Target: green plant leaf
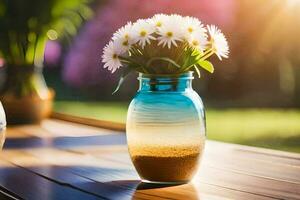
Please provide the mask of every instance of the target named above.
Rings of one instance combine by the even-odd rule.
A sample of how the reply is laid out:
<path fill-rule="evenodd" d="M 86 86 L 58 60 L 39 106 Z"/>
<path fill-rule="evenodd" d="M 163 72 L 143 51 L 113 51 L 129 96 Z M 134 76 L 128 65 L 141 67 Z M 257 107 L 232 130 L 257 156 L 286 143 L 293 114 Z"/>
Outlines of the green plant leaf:
<path fill-rule="evenodd" d="M 119 80 L 116 88 L 113 92 L 112 95 L 116 93 L 119 89 L 120 87 L 123 83 L 127 77 L 129 73 L 133 71 L 134 68 L 128 66 L 126 67 L 125 68 L 124 66 L 123 71 Z"/>
<path fill-rule="evenodd" d="M 201 60 L 196 64 L 198 64 L 204 69 L 211 73 L 215 72 L 214 71 L 214 68 L 212 63 L 206 60 Z"/>
<path fill-rule="evenodd" d="M 192 49 L 192 53 L 191 56 L 199 58 L 198 57 L 202 55 L 204 54 L 200 51 L 196 49 Z"/>
<path fill-rule="evenodd" d="M 199 57 L 201 57 L 202 53 L 200 51 L 196 50 L 195 49 L 191 47 L 187 47 L 185 50 L 184 55 L 183 53 L 184 62 L 181 69 L 180 68 L 180 72 L 184 72 L 188 71 L 192 66 L 193 68 L 193 65 L 197 64 L 198 60 L 199 62 Z"/>
<path fill-rule="evenodd" d="M 165 61 L 170 63 L 176 67 L 180 69 L 182 67 L 179 65 L 173 60 L 167 57 L 154 57 L 150 59 L 149 60 L 146 65 L 148 67 L 150 66 L 152 62 L 158 60 Z"/>
<path fill-rule="evenodd" d="M 0 48 L 2 53 L 2 57 L 10 64 L 32 64 L 43 60 L 43 51 L 39 49 L 45 48 L 48 30 L 52 29 L 57 32 L 58 39 L 63 39 L 70 40 L 70 36 L 74 36 L 77 32 L 77 30 L 84 20 L 90 18 L 93 12 L 89 6 L 92 5 L 92 0 L 49 0 L 45 1 L 29 0 L 24 1 L 16 0 L 0 0 L 0 25 L 1 29 L 0 36 Z M 30 36 L 34 34 L 36 35 L 36 39 Z"/>
<path fill-rule="evenodd" d="M 194 68 L 198 76 L 199 79 L 201 77 L 200 70 L 199 70 L 197 65 L 194 65 Z"/>

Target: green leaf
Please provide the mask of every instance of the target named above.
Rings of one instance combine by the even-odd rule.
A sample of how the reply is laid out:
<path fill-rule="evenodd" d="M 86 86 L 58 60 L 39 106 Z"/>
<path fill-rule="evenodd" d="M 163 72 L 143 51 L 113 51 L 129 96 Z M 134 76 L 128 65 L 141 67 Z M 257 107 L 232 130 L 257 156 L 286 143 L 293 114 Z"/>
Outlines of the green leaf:
<path fill-rule="evenodd" d="M 203 68 L 209 72 L 212 73 L 214 72 L 214 68 L 212 63 L 206 60 L 201 60 L 196 64 L 198 64 Z"/>
<path fill-rule="evenodd" d="M 150 59 L 149 60 L 146 65 L 148 67 L 150 66 L 152 62 L 158 60 L 165 61 L 170 63 L 176 67 L 180 69 L 182 67 L 179 65 L 173 60 L 167 57 L 154 57 Z"/>
<path fill-rule="evenodd" d="M 198 57 L 203 55 L 204 54 L 200 51 L 196 49 L 193 49 L 192 52 L 191 56 L 195 57 L 199 58 Z"/>
<path fill-rule="evenodd" d="M 181 73 L 182 72 L 189 70 L 189 68 L 193 67 L 193 65 L 195 65 L 198 61 L 199 60 L 198 57 L 201 56 L 201 52 L 191 47 L 187 47 L 186 51 L 185 49 L 184 58 L 184 63 L 181 69 Z"/>
<path fill-rule="evenodd" d="M 198 65 L 194 65 L 194 68 L 198 76 L 199 79 L 201 76 L 200 71 L 197 66 Z"/>
<path fill-rule="evenodd" d="M 123 67 L 123 71 L 121 76 L 119 80 L 116 88 L 113 92 L 112 95 L 113 95 L 118 91 L 120 87 L 123 83 L 127 77 L 129 73 L 133 71 L 133 68 L 128 66 L 124 68 Z"/>

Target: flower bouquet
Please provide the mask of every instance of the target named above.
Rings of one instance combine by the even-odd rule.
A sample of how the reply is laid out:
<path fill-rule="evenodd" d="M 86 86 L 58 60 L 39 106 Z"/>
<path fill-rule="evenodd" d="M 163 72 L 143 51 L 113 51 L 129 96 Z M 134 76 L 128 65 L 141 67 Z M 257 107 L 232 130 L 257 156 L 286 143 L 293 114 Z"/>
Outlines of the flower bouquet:
<path fill-rule="evenodd" d="M 204 149 L 206 131 L 204 107 L 200 97 L 192 88 L 193 70 L 200 76 L 200 68 L 213 74 L 215 68 L 208 59 L 214 54 L 220 59 L 228 57 L 229 51 L 226 39 L 222 32 L 214 25 L 204 26 L 198 19 L 191 17 L 183 17 L 179 15 L 170 15 L 158 14 L 151 18 L 138 20 L 134 23 L 129 22 L 113 34 L 112 40 L 104 47 L 102 59 L 104 66 L 113 73 L 120 68 L 124 69 L 115 92 L 117 91 L 127 75 L 133 71 L 139 72 L 140 87 L 136 95 L 130 104 L 127 117 L 126 129 L 129 152 L 134 165 L 142 180 L 154 183 L 177 183 L 188 182 L 193 177 Z"/>
<path fill-rule="evenodd" d="M 197 18 L 189 17 L 183 17 L 179 15 L 170 15 L 158 14 L 148 19 L 140 19 L 134 23 L 129 22 L 114 33 L 111 41 L 104 47 L 102 59 L 104 63 L 104 68 L 108 68 L 113 74 L 119 68 L 125 68 L 116 90 L 117 91 L 128 73 L 135 71 L 147 74 L 180 74 L 194 70 L 200 78 L 200 68 L 212 73 L 214 72 L 214 68 L 211 62 L 206 60 L 215 54 L 221 60 L 228 57 L 229 50 L 227 41 L 223 33 L 216 26 L 212 25 L 205 27 Z"/>

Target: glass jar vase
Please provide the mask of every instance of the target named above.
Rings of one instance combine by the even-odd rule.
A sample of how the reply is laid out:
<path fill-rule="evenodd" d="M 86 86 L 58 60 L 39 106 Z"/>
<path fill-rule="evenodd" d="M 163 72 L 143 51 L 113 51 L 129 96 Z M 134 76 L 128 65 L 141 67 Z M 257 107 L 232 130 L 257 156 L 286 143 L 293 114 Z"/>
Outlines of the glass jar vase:
<path fill-rule="evenodd" d="M 6 119 L 4 110 L 2 105 L 0 101 L 0 150 L 2 149 L 5 139 L 5 135 L 6 123 Z"/>
<path fill-rule="evenodd" d="M 127 117 L 126 133 L 129 152 L 133 163 L 142 180 L 146 182 L 159 183 L 181 183 L 190 181 L 197 170 L 199 162 L 204 149 L 206 135 L 205 114 L 203 104 L 200 97 L 192 88 L 192 81 L 193 77 L 192 72 L 179 75 L 154 75 L 140 74 L 139 77 L 140 84 L 138 92 L 130 104 Z"/>

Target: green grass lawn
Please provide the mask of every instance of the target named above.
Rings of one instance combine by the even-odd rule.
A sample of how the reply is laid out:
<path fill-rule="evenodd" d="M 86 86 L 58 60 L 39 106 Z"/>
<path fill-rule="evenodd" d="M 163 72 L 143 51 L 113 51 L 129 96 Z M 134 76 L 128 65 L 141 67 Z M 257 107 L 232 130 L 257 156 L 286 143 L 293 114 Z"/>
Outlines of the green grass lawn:
<path fill-rule="evenodd" d="M 207 124 L 208 138 L 215 140 L 254 146 L 276 149 L 300 153 L 300 110 L 292 109 L 285 110 L 283 109 L 211 109 L 207 108 Z M 55 111 L 86 117 L 119 122 L 125 122 L 128 103 L 94 102 L 55 102 Z"/>

